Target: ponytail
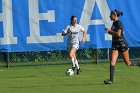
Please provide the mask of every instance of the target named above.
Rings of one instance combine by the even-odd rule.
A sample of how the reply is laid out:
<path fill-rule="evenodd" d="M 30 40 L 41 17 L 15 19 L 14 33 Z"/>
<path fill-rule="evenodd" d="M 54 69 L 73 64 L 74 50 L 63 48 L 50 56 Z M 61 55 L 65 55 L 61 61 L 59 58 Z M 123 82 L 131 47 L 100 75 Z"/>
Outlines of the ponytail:
<path fill-rule="evenodd" d="M 119 18 L 119 16 L 123 16 L 123 12 L 121 12 L 116 9 L 113 11 L 110 12 L 118 16 Z"/>

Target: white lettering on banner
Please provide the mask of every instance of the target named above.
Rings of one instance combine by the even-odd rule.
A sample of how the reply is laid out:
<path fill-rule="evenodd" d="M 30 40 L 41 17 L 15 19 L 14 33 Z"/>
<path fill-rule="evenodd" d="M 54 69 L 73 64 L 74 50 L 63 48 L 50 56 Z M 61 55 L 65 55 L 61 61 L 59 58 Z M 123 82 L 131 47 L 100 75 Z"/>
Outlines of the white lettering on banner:
<path fill-rule="evenodd" d="M 29 21 L 30 25 L 30 35 L 31 36 L 27 37 L 27 41 L 28 45 L 30 43 L 51 43 L 58 42 L 62 42 L 64 41 L 62 37 L 63 36 L 58 35 L 50 36 L 40 36 L 40 30 L 39 21 L 42 20 L 48 20 L 48 22 L 55 22 L 55 11 L 53 10 L 48 10 L 48 13 L 39 13 L 39 7 L 38 0 L 28 0 L 29 2 L 29 17 L 30 21 L 29 19 L 30 23 Z"/>
<path fill-rule="evenodd" d="M 106 0 L 85 0 L 85 4 L 83 10 L 80 22 L 80 25 L 84 26 L 86 30 L 87 28 L 88 30 L 89 25 L 96 25 L 105 24 L 106 27 L 111 27 L 112 22 L 111 22 L 109 17 L 110 15 L 110 9 L 109 8 Z M 91 19 L 95 5 L 96 2 L 97 4 L 97 5 L 101 14 L 101 15 L 103 19 L 97 20 L 98 19 L 94 20 L 91 20 Z"/>
<path fill-rule="evenodd" d="M 0 43 L 1 45 L 8 44 L 17 44 L 17 37 L 12 36 L 14 35 L 13 32 L 13 25 L 12 10 L 12 0 L 2 0 L 2 13 L 0 13 L 0 21 L 4 22 L 3 23 L 3 31 L 4 37 L 2 38 L 0 38 Z"/>

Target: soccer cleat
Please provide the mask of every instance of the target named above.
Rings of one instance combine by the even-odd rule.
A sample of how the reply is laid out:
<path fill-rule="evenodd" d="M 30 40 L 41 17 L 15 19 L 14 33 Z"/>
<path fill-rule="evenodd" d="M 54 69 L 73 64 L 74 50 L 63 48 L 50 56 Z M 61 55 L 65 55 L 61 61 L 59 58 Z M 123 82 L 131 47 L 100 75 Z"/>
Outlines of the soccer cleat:
<path fill-rule="evenodd" d="M 72 70 L 75 71 L 75 67 L 72 67 Z"/>
<path fill-rule="evenodd" d="M 81 71 L 80 69 L 81 68 L 77 69 L 77 75 L 79 75 Z"/>
<path fill-rule="evenodd" d="M 107 84 L 111 84 L 114 83 L 110 80 L 104 80 L 104 83 Z"/>

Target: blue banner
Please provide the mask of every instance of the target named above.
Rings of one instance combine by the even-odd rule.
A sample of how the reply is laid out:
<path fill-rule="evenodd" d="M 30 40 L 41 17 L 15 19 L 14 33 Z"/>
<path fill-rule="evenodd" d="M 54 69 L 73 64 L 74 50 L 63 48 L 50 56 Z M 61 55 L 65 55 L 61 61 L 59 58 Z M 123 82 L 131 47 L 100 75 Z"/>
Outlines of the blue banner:
<path fill-rule="evenodd" d="M 111 27 L 112 23 L 109 17 L 111 9 L 112 10 L 117 9 L 123 12 L 125 16 L 119 17 L 122 22 L 124 26 L 124 31 L 125 37 L 130 47 L 139 47 L 140 45 L 140 25 L 139 27 L 140 11 L 139 0 L 0 0 L 0 51 L 3 52 L 7 51 L 10 52 L 17 52 L 40 51 L 63 50 L 67 50 L 67 36 L 62 38 L 61 33 L 66 26 L 69 25 L 70 21 L 70 17 L 73 15 L 77 16 L 78 20 L 78 24 L 82 25 L 86 30 L 87 31 L 86 42 L 85 44 L 81 44 L 79 48 L 110 48 L 111 46 L 111 39 L 112 39 L 110 35 L 108 35 L 104 29 L 106 27 Z M 82 38 L 82 33 L 80 35 Z"/>

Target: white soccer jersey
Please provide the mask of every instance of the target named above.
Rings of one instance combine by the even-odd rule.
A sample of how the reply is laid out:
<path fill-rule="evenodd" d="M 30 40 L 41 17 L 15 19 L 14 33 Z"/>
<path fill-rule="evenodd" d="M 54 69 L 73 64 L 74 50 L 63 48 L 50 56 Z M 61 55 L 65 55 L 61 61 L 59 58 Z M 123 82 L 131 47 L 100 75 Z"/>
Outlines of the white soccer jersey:
<path fill-rule="evenodd" d="M 72 34 L 68 35 L 68 44 L 79 44 L 80 39 L 79 38 L 79 34 L 80 32 L 84 32 L 85 31 L 83 27 L 80 25 L 76 24 L 76 26 L 68 25 L 64 30 L 65 34 L 66 33 L 72 32 L 70 33 Z"/>

